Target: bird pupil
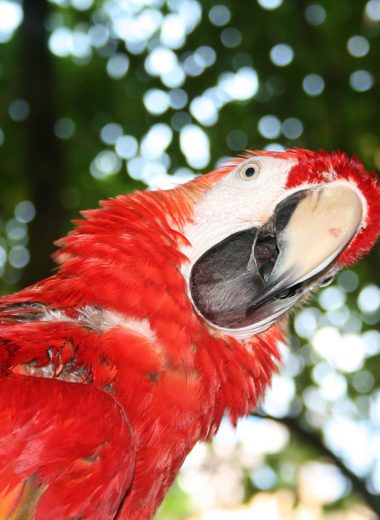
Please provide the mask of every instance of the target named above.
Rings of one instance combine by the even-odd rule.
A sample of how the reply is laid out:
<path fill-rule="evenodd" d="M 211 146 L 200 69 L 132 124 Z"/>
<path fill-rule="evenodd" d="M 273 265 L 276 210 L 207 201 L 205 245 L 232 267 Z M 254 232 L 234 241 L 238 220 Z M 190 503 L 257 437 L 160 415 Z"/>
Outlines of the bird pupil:
<path fill-rule="evenodd" d="M 249 169 L 248 167 L 245 173 L 247 177 L 252 177 L 255 173 L 255 169 L 253 167 L 249 167 Z"/>

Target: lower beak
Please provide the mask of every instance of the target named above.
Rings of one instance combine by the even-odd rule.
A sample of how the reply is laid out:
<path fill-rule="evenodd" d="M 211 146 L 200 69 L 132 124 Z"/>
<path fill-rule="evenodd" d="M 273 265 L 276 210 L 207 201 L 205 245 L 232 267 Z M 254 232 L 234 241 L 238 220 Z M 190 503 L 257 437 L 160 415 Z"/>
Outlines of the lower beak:
<path fill-rule="evenodd" d="M 299 300 L 311 288 L 317 286 L 335 272 L 334 263 L 358 231 L 363 220 L 363 206 L 357 191 L 347 183 L 337 182 L 308 188 L 294 192 L 278 204 L 271 219 L 260 229 L 254 228 L 234 234 L 204 253 L 193 266 L 190 281 L 191 294 L 196 308 L 207 320 L 221 328 L 235 329 L 248 328 L 251 335 L 267 328 Z"/>

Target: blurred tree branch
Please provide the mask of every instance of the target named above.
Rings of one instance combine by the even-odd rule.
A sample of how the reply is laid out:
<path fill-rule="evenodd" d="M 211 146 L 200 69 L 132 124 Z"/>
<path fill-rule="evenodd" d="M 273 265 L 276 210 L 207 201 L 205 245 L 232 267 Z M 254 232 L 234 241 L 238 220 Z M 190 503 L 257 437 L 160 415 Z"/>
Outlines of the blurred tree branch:
<path fill-rule="evenodd" d="M 24 173 L 30 195 L 37 209 L 37 214 L 30 227 L 30 249 L 31 260 L 23 275 L 23 284 L 30 284 L 48 275 L 53 265 L 50 256 L 54 249 L 53 242 L 61 235 L 64 218 L 64 211 L 60 203 L 60 194 L 64 184 L 65 172 L 61 147 L 54 133 L 54 124 L 56 120 L 54 78 L 51 58 L 48 48 L 48 38 L 46 26 L 49 5 L 46 0 L 23 0 L 24 16 L 20 32 L 20 52 L 21 70 L 19 76 L 19 92 L 29 102 L 30 113 L 25 122 L 25 152 Z"/>
<path fill-rule="evenodd" d="M 323 457 L 330 459 L 333 463 L 351 483 L 353 490 L 361 496 L 366 503 L 376 514 L 380 519 L 380 496 L 373 495 L 367 488 L 365 480 L 359 477 L 345 465 L 343 461 L 324 444 L 321 436 L 317 432 L 305 427 L 300 421 L 295 418 L 289 417 L 278 418 L 270 415 L 255 413 L 254 416 L 274 421 L 285 426 L 290 430 L 291 434 L 295 436 L 303 443 L 310 446 Z"/>

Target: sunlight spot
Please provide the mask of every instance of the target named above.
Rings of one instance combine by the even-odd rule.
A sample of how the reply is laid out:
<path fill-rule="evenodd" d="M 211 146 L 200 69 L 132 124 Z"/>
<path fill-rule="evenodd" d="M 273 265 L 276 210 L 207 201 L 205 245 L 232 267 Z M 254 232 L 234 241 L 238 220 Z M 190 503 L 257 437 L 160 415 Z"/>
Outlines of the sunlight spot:
<path fill-rule="evenodd" d="M 314 386 L 308 386 L 303 392 L 303 401 L 306 406 L 312 413 L 322 415 L 326 413 L 327 406 L 325 401 L 322 397 L 320 393 L 320 389 Z"/>
<path fill-rule="evenodd" d="M 375 383 L 375 379 L 372 373 L 366 370 L 364 370 L 357 373 L 353 375 L 352 383 L 354 387 L 358 392 L 362 393 L 366 393 L 372 390 Z"/>
<path fill-rule="evenodd" d="M 250 67 L 243 67 L 235 73 L 227 72 L 221 75 L 219 78 L 218 84 L 220 88 L 230 99 L 243 100 L 249 99 L 255 95 L 258 89 L 259 83 L 256 71 Z"/>
<path fill-rule="evenodd" d="M 91 27 L 88 32 L 88 35 L 90 43 L 93 47 L 98 48 L 104 47 L 108 41 L 109 37 L 109 30 L 105 25 L 96 24 Z"/>
<path fill-rule="evenodd" d="M 71 5 L 76 9 L 82 11 L 88 10 L 93 4 L 94 0 L 71 0 Z"/>
<path fill-rule="evenodd" d="M 363 313 L 373 313 L 377 311 L 380 307 L 380 288 L 375 285 L 368 285 L 361 290 L 358 299 L 358 305 L 360 309 Z"/>
<path fill-rule="evenodd" d="M 10 1 L 6 0 L 2 0 L 0 3 L 0 43 L 4 43 L 10 40 L 13 35 L 14 31 L 18 28 L 22 21 L 23 17 L 23 11 L 21 6 L 17 3 Z"/>
<path fill-rule="evenodd" d="M 286 427 L 269 419 L 252 417 L 245 418 L 242 418 L 238 423 L 236 430 L 236 439 L 243 445 L 247 445 L 250 453 L 258 455 L 278 453 L 285 448 L 289 440 L 289 432 Z M 256 439 L 256 442 L 252 443 L 252 439 Z"/>
<path fill-rule="evenodd" d="M 339 287 L 340 287 L 346 292 L 351 292 L 355 290 L 358 286 L 359 284 L 359 278 L 356 272 L 349 270 L 343 270 L 338 276 L 337 280 Z"/>
<path fill-rule="evenodd" d="M 303 84 L 303 88 L 306 94 L 310 96 L 316 96 L 320 95 L 323 91 L 325 86 L 325 83 L 323 79 L 320 75 L 312 73 L 304 77 Z"/>
<path fill-rule="evenodd" d="M 89 57 L 91 55 L 92 51 L 88 34 L 82 31 L 76 30 L 72 32 L 71 50 L 70 50 L 72 55 L 77 58 L 81 59 Z"/>
<path fill-rule="evenodd" d="M 170 105 L 173 109 L 178 110 L 182 109 L 187 104 L 188 100 L 188 96 L 187 94 L 184 90 L 180 89 L 174 89 L 169 92 L 169 99 Z"/>
<path fill-rule="evenodd" d="M 271 489 L 276 485 L 277 481 L 277 476 L 270 466 L 264 465 L 251 472 L 250 476 L 252 481 L 257 488 L 263 490 L 267 490 Z"/>
<path fill-rule="evenodd" d="M 189 469 L 198 469 L 206 461 L 208 452 L 208 444 L 204 443 L 198 442 L 191 451 L 186 458 L 181 468 L 181 471 L 185 471 Z M 222 431 L 224 431 L 225 427 L 225 423 L 229 422 L 225 419 L 223 419 L 219 429 L 217 435 Z M 235 432 L 230 424 L 230 428 L 232 431 L 235 437 Z M 216 435 L 213 440 L 214 442 Z"/>
<path fill-rule="evenodd" d="M 30 254 L 28 250 L 22 245 L 16 245 L 10 249 L 8 258 L 10 265 L 18 269 L 25 267 L 29 263 L 30 259 Z"/>
<path fill-rule="evenodd" d="M 190 103 L 190 112 L 194 118 L 198 120 L 202 124 L 206 126 L 212 126 L 217 122 L 218 118 L 218 112 L 215 107 L 214 103 L 205 95 L 197 97 Z"/>
<path fill-rule="evenodd" d="M 331 372 L 320 378 L 319 385 L 320 383 L 320 392 L 322 397 L 328 401 L 334 401 L 340 399 L 346 395 L 347 387 L 347 381 L 345 377 L 337 372 L 331 371 Z"/>
<path fill-rule="evenodd" d="M 361 337 L 357 334 L 341 334 L 333 327 L 325 326 L 316 331 L 312 340 L 312 345 L 317 352 L 331 363 L 338 369 L 348 373 L 357 371 L 363 366 L 365 354 L 365 344 Z"/>
<path fill-rule="evenodd" d="M 267 10 L 273 10 L 279 7 L 283 2 L 283 0 L 257 0 L 259 5 L 263 8 Z"/>
<path fill-rule="evenodd" d="M 365 353 L 367 357 L 375 356 L 380 353 L 380 332 L 376 330 L 370 330 L 362 333 L 362 338 L 364 343 Z"/>
<path fill-rule="evenodd" d="M 166 72 L 161 75 L 161 80 L 163 84 L 169 88 L 176 88 L 181 86 L 184 82 L 186 78 L 185 73 L 182 67 L 177 63 L 172 70 Z"/>
<path fill-rule="evenodd" d="M 378 0 L 371 0 L 366 4 L 365 11 L 366 14 L 370 20 L 376 22 L 380 22 L 380 1 Z"/>
<path fill-rule="evenodd" d="M 322 290 L 319 295 L 319 301 L 321 306 L 326 310 L 336 310 L 343 306 L 344 302 L 345 304 L 346 297 L 345 293 L 338 287 L 334 286 L 335 287 L 328 287 Z"/>
<path fill-rule="evenodd" d="M 129 58 L 125 54 L 117 53 L 109 58 L 108 62 L 106 67 L 108 75 L 114 79 L 119 79 L 123 78 L 126 74 L 129 68 Z"/>
<path fill-rule="evenodd" d="M 200 4 L 195 0 L 177 0 L 173 2 L 173 10 L 179 13 L 185 24 L 187 34 L 191 33 L 200 22 L 202 18 L 202 9 Z"/>
<path fill-rule="evenodd" d="M 228 133 L 226 138 L 226 142 L 229 148 L 236 151 L 241 150 L 242 150 L 247 147 L 248 143 L 248 137 L 246 133 L 242 130 L 238 129 L 236 130 L 232 130 Z"/>
<path fill-rule="evenodd" d="M 351 317 L 349 309 L 345 304 L 337 309 L 329 310 L 325 316 L 326 316 L 329 323 L 334 326 L 340 328 L 346 326 L 346 325 L 349 321 Z"/>
<path fill-rule="evenodd" d="M 216 53 L 214 49 L 208 46 L 201 46 L 196 49 L 196 50 L 194 54 L 194 58 L 197 63 L 199 63 L 199 65 L 203 67 L 207 67 L 211 66 L 215 63 L 216 59 Z"/>
<path fill-rule="evenodd" d="M 123 130 L 120 124 L 114 123 L 108 123 L 101 129 L 100 136 L 103 142 L 107 144 L 115 144 L 116 140 L 122 135 L 123 131 Z"/>
<path fill-rule="evenodd" d="M 197 125 L 190 124 L 183 127 L 180 132 L 180 147 L 182 152 L 185 156 L 188 163 L 191 167 L 198 169 L 205 167 L 210 162 L 210 143 L 207 134 Z"/>
<path fill-rule="evenodd" d="M 351 88 L 359 92 L 365 92 L 369 90 L 373 87 L 374 83 L 374 79 L 373 75 L 369 71 L 363 70 L 359 70 L 352 73 L 349 80 Z"/>
<path fill-rule="evenodd" d="M 306 339 L 311 338 L 317 328 L 318 324 L 318 320 L 319 310 L 312 308 L 305 308 L 296 314 L 294 322 L 295 329 L 298 335 Z"/>
<path fill-rule="evenodd" d="M 282 125 L 282 131 L 285 137 L 286 137 L 293 140 L 298 139 L 302 134 L 304 129 L 303 124 L 301 120 L 297 118 L 292 117 L 285 119 L 285 120 Z"/>
<path fill-rule="evenodd" d="M 351 419 L 345 416 L 333 416 L 328 418 L 323 429 L 326 442 L 329 447 L 348 464 L 350 468 L 360 476 L 365 475 L 373 462 L 373 456 L 371 452 L 370 434 L 366 425 L 359 422 L 355 422 Z"/>
<path fill-rule="evenodd" d="M 184 167 L 181 167 L 176 170 L 175 170 L 173 176 L 174 174 L 175 182 L 178 184 L 183 184 L 199 176 L 193 172 L 193 171 L 188 168 Z"/>
<path fill-rule="evenodd" d="M 188 75 L 193 77 L 198 76 L 204 71 L 204 68 L 199 61 L 196 60 L 194 55 L 190 55 L 184 60 L 183 65 L 185 71 Z"/>
<path fill-rule="evenodd" d="M 172 128 L 178 131 L 179 131 L 185 126 L 192 123 L 192 119 L 190 115 L 186 112 L 181 111 L 174 114 L 171 119 L 171 124 Z"/>
<path fill-rule="evenodd" d="M 316 383 L 320 384 L 325 377 L 330 374 L 334 371 L 333 367 L 328 363 L 325 361 L 319 361 L 313 368 L 311 373 L 312 377 L 312 378 Z"/>
<path fill-rule="evenodd" d="M 374 464 L 370 478 L 371 487 L 370 490 L 372 492 L 374 491 L 378 496 L 380 493 L 380 461 L 376 460 Z"/>
<path fill-rule="evenodd" d="M 4 247 L 0 245 L 0 268 L 3 268 L 4 264 L 5 265 L 7 258 L 7 253 Z"/>
<path fill-rule="evenodd" d="M 141 176 L 141 180 L 146 183 L 150 187 L 148 188 L 156 190 L 159 189 L 170 189 L 174 187 L 174 183 L 175 181 L 173 177 L 167 173 L 165 166 L 158 162 L 146 162 L 142 169 Z"/>
<path fill-rule="evenodd" d="M 186 40 L 186 29 L 185 20 L 178 14 L 168 14 L 164 19 L 161 28 L 160 39 L 163 45 L 170 48 L 174 49 L 178 49 L 183 46 Z"/>
<path fill-rule="evenodd" d="M 6 226 L 6 233 L 9 240 L 14 241 L 21 241 L 26 237 L 27 233 L 27 228 L 25 224 L 21 222 L 17 219 L 14 218 L 9 220 Z"/>
<path fill-rule="evenodd" d="M 31 201 L 25 200 L 18 203 L 15 208 L 15 215 L 16 219 L 20 222 L 25 223 L 31 222 L 34 218 L 36 214 L 36 210 L 34 205 Z"/>
<path fill-rule="evenodd" d="M 71 31 L 66 27 L 57 27 L 52 33 L 49 38 L 49 42 L 48 43 L 50 51 L 54 54 L 59 57 L 66 57 L 70 55 L 72 46 L 72 42 L 73 40 Z"/>
<path fill-rule="evenodd" d="M 239 29 L 233 28 L 230 27 L 223 30 L 221 34 L 221 41 L 225 47 L 230 48 L 235 48 L 240 45 L 241 41 L 242 41 L 242 37 L 241 33 Z"/>
<path fill-rule="evenodd" d="M 145 67 L 148 73 L 154 76 L 157 76 L 170 73 L 176 68 L 177 64 L 177 57 L 173 51 L 167 48 L 162 46 L 158 46 L 152 50 L 145 60 Z"/>
<path fill-rule="evenodd" d="M 151 114 L 158 115 L 162 114 L 169 108 L 170 100 L 168 93 L 162 90 L 158 89 L 151 89 L 146 91 L 143 97 L 143 101 L 146 108 Z"/>
<path fill-rule="evenodd" d="M 348 52 L 355 57 L 363 57 L 367 55 L 370 49 L 369 41 L 365 37 L 358 35 L 353 36 L 348 40 L 347 45 Z"/>
<path fill-rule="evenodd" d="M 143 138 L 141 144 L 141 152 L 143 157 L 147 159 L 155 159 L 159 157 L 166 149 L 170 144 L 173 137 L 173 133 L 171 129 L 167 124 L 159 123 L 154 125 L 150 128 L 148 132 Z"/>
<path fill-rule="evenodd" d="M 275 143 L 270 143 L 264 147 L 264 150 L 271 151 L 279 152 L 283 152 L 285 149 L 285 147 L 279 143 L 277 143 L 273 142 Z"/>
<path fill-rule="evenodd" d="M 29 103 L 24 99 L 19 98 L 14 100 L 10 103 L 8 112 L 11 119 L 16 122 L 22 122 L 28 117 L 30 110 Z"/>
<path fill-rule="evenodd" d="M 305 10 L 305 16 L 306 20 L 310 25 L 317 26 L 322 24 L 326 19 L 326 10 L 321 5 L 317 4 L 312 4 L 308 6 L 307 6 Z"/>
<path fill-rule="evenodd" d="M 283 417 L 288 413 L 291 402 L 295 395 L 295 387 L 294 380 L 280 375 L 274 375 L 272 379 L 272 385 L 266 392 L 263 407 L 266 413 L 275 417 Z"/>
<path fill-rule="evenodd" d="M 299 493 L 303 503 L 316 504 L 329 504 L 334 502 L 343 497 L 348 488 L 347 481 L 338 469 L 334 465 L 322 462 L 307 462 L 301 467 L 300 474 Z"/>
<path fill-rule="evenodd" d="M 234 428 L 229 420 L 225 416 L 222 421 L 219 429 L 212 441 L 213 449 L 217 455 L 222 457 L 233 453 L 238 443 L 237 433 L 237 429 Z M 244 417 L 241 421 L 245 421 Z"/>
<path fill-rule="evenodd" d="M 66 117 L 62 117 L 55 122 L 54 127 L 54 132 L 57 137 L 61 139 L 68 139 L 74 135 L 75 131 L 75 125 L 74 121 L 70 118 Z"/>
<path fill-rule="evenodd" d="M 127 164 L 127 170 L 130 177 L 135 180 L 141 180 L 142 176 L 142 172 L 146 162 L 142 157 L 138 156 L 137 156 L 130 159 Z"/>
<path fill-rule="evenodd" d="M 294 57 L 294 52 L 292 48 L 287 44 L 280 43 L 276 45 L 271 49 L 270 54 L 270 58 L 273 63 L 278 66 L 283 67 L 289 65 L 292 61 Z"/>
<path fill-rule="evenodd" d="M 223 26 L 227 24 L 230 20 L 231 18 L 231 13 L 229 9 L 224 5 L 214 5 L 210 10 L 209 14 L 209 18 L 212 24 L 216 26 Z"/>
<path fill-rule="evenodd" d="M 281 130 L 281 122 L 276 116 L 272 115 L 266 115 L 261 118 L 258 123 L 258 129 L 261 135 L 267 139 L 274 139 L 280 136 Z"/>
<path fill-rule="evenodd" d="M 90 168 L 90 172 L 92 176 L 96 179 L 101 180 L 106 178 L 119 172 L 121 167 L 121 161 L 114 151 L 106 150 L 100 152 L 91 163 Z"/>

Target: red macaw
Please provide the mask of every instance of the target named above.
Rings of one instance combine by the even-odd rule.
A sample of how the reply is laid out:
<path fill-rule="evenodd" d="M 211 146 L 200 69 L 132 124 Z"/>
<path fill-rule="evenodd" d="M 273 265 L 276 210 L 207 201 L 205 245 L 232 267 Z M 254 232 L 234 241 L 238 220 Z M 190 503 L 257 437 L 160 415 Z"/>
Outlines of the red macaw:
<path fill-rule="evenodd" d="M 1 519 L 118 519 L 139 520 L 151 519 L 187 455 L 197 441 L 210 439 L 216 432 L 224 413 L 234 422 L 254 409 L 279 361 L 278 341 L 283 337 L 288 311 L 343 267 L 353 263 L 370 250 L 380 231 L 380 188 L 374 173 L 367 173 L 358 159 L 350 159 L 344 154 L 291 149 L 283 153 L 253 152 L 229 162 L 224 167 L 171 190 L 139 192 L 104 201 L 99 209 L 84 212 L 84 219 L 76 222 L 76 229 L 58 243 L 61 247 L 55 256 L 59 268 L 56 274 L 13 295 L 0 298 L 0 513 Z"/>

